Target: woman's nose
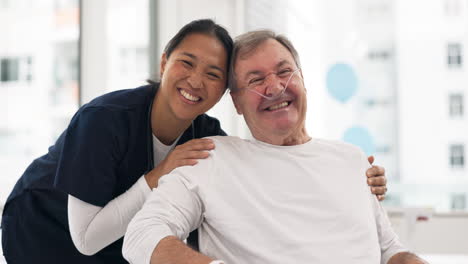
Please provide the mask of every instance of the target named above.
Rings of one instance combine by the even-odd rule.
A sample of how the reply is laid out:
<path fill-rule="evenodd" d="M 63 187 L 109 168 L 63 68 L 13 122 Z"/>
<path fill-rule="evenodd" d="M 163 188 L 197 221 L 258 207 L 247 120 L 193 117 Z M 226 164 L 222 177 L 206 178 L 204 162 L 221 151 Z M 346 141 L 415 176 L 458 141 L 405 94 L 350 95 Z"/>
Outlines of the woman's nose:
<path fill-rule="evenodd" d="M 194 88 L 198 89 L 203 87 L 203 85 L 202 74 L 196 72 L 192 72 L 188 78 L 187 77 L 187 81 L 192 88 Z"/>

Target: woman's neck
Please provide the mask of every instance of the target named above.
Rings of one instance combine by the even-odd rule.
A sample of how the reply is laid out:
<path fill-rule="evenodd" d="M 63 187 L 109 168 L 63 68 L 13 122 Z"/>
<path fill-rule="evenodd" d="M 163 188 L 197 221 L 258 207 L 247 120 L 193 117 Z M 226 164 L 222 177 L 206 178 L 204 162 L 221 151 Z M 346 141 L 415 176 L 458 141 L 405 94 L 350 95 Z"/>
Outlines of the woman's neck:
<path fill-rule="evenodd" d="M 157 93 L 154 99 L 151 111 L 151 124 L 152 132 L 163 144 L 170 145 L 190 126 L 191 122 L 190 120 L 187 121 L 178 119 L 171 111 L 169 107 L 161 100 L 162 98 L 158 100 L 158 96 Z"/>

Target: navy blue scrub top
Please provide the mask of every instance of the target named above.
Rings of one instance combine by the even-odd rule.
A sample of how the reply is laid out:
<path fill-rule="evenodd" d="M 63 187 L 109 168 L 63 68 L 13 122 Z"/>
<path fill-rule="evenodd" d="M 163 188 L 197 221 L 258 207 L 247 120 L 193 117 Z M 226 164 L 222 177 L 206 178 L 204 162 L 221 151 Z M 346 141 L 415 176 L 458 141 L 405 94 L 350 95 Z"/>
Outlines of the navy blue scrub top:
<path fill-rule="evenodd" d="M 68 232 L 67 205 L 68 194 L 93 205 L 104 207 L 107 203 L 127 190 L 144 174 L 153 168 L 152 132 L 150 119 L 151 107 L 158 85 L 154 84 L 137 88 L 112 92 L 99 97 L 80 108 L 72 119 L 67 129 L 63 132 L 47 154 L 33 161 L 16 184 L 5 205 L 4 218 L 12 220 L 17 214 L 21 214 L 22 223 L 14 236 L 22 235 L 18 230 L 27 228 L 52 229 L 57 230 L 43 230 L 51 236 L 55 236 L 59 243 L 53 245 L 53 247 L 60 247 L 61 241 L 65 244 L 71 242 Z M 226 134 L 221 128 L 218 120 L 204 114 L 197 117 L 192 124 L 183 134 L 177 144 L 182 144 L 194 138 Z M 106 263 L 120 263 L 124 261 L 121 252 L 123 239 L 119 239 L 92 257 L 99 257 Z M 25 242 L 40 247 L 50 247 L 47 242 L 48 238 L 30 235 L 27 240 L 17 245 L 9 241 L 10 248 L 23 246 Z M 15 206 L 15 200 L 22 200 L 15 209 L 8 209 Z M 35 194 L 33 198 L 20 199 L 31 194 Z M 61 248 L 54 248 L 57 254 L 61 254 Z M 71 258 L 67 263 L 74 263 Z M 27 229 L 23 235 L 28 235 Z"/>

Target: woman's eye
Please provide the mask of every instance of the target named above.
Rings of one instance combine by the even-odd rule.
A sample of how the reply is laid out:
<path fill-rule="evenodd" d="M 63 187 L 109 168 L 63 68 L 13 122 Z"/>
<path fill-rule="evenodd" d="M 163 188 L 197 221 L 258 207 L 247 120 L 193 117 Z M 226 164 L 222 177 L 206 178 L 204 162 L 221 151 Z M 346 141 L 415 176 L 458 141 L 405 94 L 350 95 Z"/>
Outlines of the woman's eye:
<path fill-rule="evenodd" d="M 184 65 L 190 67 L 194 66 L 193 65 L 190 61 L 185 60 L 181 60 Z"/>
<path fill-rule="evenodd" d="M 221 78 L 218 74 L 214 73 L 208 73 L 209 76 L 215 79 L 220 79 Z"/>

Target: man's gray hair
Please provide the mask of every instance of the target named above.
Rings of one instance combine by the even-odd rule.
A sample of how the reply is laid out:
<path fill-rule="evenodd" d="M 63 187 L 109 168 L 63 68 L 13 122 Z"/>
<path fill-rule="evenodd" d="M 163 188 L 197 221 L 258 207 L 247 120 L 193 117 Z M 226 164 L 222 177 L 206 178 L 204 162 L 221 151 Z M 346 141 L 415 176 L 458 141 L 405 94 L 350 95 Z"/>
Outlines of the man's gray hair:
<path fill-rule="evenodd" d="M 250 55 L 254 52 L 256 48 L 269 39 L 273 39 L 277 41 L 285 47 L 292 55 L 297 67 L 300 68 L 300 62 L 298 53 L 289 39 L 283 35 L 276 34 L 276 33 L 270 30 L 255 30 L 257 31 L 252 31 L 242 34 L 235 38 L 234 46 L 229 67 L 229 77 L 228 86 L 230 90 L 234 92 L 238 89 L 236 81 L 235 70 L 235 65 L 239 57 L 240 58 L 244 58 Z"/>

